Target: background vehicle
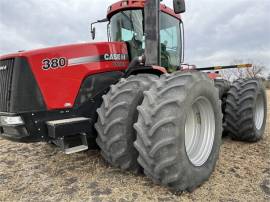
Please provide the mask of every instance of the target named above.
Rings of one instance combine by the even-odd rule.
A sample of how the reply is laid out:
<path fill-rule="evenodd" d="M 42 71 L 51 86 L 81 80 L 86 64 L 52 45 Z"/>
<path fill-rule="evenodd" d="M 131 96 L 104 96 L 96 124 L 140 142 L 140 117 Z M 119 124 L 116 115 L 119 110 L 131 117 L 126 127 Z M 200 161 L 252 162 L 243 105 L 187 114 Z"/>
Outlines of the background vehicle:
<path fill-rule="evenodd" d="M 28 51 L 0 57 L 0 86 L 1 136 L 11 140 L 24 142 L 43 141 L 51 142 L 59 146 L 68 154 L 87 150 L 90 144 L 97 142 L 103 156 L 111 165 L 126 170 L 138 172 L 143 169 L 145 174 L 154 180 L 177 190 L 192 190 L 208 179 L 214 168 L 218 157 L 223 127 L 233 138 L 249 141 L 258 141 L 262 136 L 265 128 L 266 112 L 266 98 L 264 90 L 259 80 L 238 80 L 220 93 L 206 73 L 190 69 L 183 69 L 183 23 L 179 14 L 185 11 L 184 0 L 174 0 L 174 10 L 160 4 L 160 0 L 136 1 L 121 1 L 109 6 L 107 18 L 98 22 L 109 22 L 109 42 L 80 44 Z M 225 100 L 223 104 L 224 120 L 220 98 Z M 92 34 L 94 39 L 96 29 L 92 26 Z M 213 70 L 218 68 L 212 67 L 199 70 Z"/>

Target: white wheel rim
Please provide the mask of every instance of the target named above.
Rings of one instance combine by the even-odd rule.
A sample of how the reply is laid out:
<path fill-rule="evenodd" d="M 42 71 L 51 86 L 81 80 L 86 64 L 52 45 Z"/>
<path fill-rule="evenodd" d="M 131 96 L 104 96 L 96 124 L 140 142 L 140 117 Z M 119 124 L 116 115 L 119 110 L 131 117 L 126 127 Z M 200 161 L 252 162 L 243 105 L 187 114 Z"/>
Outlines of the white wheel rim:
<path fill-rule="evenodd" d="M 203 165 L 208 159 L 211 153 L 213 146 L 215 134 L 215 116 L 213 108 L 209 100 L 205 97 L 199 97 L 192 105 L 191 109 L 187 112 L 187 116 L 185 126 L 185 144 L 187 155 L 189 159 L 193 165 L 198 167 Z"/>
<path fill-rule="evenodd" d="M 264 95 L 260 94 L 257 99 L 256 101 L 255 112 L 254 120 L 256 129 L 259 130 L 261 129 L 263 124 L 264 118 L 264 103 L 263 96 Z"/>

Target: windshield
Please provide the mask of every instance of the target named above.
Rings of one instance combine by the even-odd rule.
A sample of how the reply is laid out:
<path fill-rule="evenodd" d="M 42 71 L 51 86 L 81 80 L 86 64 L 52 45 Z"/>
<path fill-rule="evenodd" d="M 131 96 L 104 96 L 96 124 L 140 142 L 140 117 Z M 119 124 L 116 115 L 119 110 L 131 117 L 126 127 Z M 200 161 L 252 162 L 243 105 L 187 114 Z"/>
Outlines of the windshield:
<path fill-rule="evenodd" d="M 122 41 L 127 42 L 128 45 L 131 52 L 130 54 L 132 58 L 133 58 L 139 55 L 142 55 L 143 51 L 143 45 L 144 39 L 143 26 L 142 21 L 143 23 L 143 17 L 142 10 L 126 10 L 128 11 L 123 11 L 117 14 L 112 17 L 110 25 L 111 33 L 111 40 L 114 41 Z"/>
<path fill-rule="evenodd" d="M 143 26 L 143 14 L 142 10 L 128 10 L 117 13 L 113 16 L 110 21 L 110 27 L 111 41 L 117 41 L 126 42 L 130 53 L 131 59 L 144 53 L 145 41 Z M 180 66 L 181 60 L 182 43 L 181 42 L 181 28 L 179 20 L 165 13 L 161 12 L 160 19 L 160 50 L 160 65 L 166 68 L 171 72 L 176 70 Z"/>

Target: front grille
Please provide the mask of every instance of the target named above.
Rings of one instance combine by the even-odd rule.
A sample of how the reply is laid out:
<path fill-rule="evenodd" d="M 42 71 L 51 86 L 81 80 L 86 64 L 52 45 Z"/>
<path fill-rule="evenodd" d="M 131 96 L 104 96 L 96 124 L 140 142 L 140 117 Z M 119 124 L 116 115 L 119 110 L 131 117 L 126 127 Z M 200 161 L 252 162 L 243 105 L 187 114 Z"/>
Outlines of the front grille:
<path fill-rule="evenodd" d="M 7 59 L 5 60 L 1 60 L 0 63 L 0 112 L 9 112 L 10 106 L 11 90 L 13 73 L 14 65 L 14 59 Z"/>

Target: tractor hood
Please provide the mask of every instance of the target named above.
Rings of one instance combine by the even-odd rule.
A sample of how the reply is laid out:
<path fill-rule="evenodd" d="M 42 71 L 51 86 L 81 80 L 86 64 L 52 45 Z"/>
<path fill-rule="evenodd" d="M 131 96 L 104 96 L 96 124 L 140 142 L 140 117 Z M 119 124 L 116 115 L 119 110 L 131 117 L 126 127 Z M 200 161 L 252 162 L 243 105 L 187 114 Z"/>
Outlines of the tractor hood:
<path fill-rule="evenodd" d="M 73 59 L 77 59 L 83 57 L 93 57 L 92 62 L 116 60 L 128 60 L 128 52 L 125 43 L 117 42 L 100 42 L 98 43 L 87 43 L 67 45 L 40 49 L 27 51 L 19 51 L 19 52 L 0 56 L 0 60 L 3 60 L 11 58 L 20 57 L 26 57 L 31 60 L 32 59 L 38 60 L 40 59 L 59 58 L 63 57 L 68 60 L 73 64 L 71 65 L 75 65 Z"/>
<path fill-rule="evenodd" d="M 69 107 L 69 108 L 73 107 L 75 99 L 82 83 L 88 76 L 101 73 L 119 71 L 125 70 L 128 66 L 129 60 L 127 47 L 125 43 L 117 42 L 101 42 L 99 43 L 89 43 L 61 46 L 36 50 L 30 51 L 18 52 L 18 53 L 0 56 L 0 70 L 4 73 L 12 69 L 18 74 L 26 80 L 28 76 L 23 75 L 23 70 L 28 68 L 32 72 L 33 76 L 36 81 L 46 104 L 47 109 L 59 109 Z M 17 62 L 22 60 L 26 62 Z"/>

